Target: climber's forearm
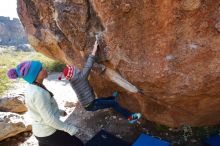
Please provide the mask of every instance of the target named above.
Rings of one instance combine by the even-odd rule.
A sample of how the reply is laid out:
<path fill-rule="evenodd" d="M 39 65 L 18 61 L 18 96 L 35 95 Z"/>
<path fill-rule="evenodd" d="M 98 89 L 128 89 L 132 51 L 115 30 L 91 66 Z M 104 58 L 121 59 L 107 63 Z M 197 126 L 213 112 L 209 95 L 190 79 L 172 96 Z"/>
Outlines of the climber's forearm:
<path fill-rule="evenodd" d="M 95 56 L 97 51 L 98 46 L 97 39 L 96 41 L 93 48 L 91 55 Z"/>

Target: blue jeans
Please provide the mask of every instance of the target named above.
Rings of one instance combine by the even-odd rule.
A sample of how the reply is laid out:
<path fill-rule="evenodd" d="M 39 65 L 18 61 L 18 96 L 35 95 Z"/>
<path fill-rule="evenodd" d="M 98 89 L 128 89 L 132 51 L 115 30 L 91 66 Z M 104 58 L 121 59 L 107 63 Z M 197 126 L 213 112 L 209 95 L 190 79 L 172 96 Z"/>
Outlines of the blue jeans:
<path fill-rule="evenodd" d="M 126 119 L 130 117 L 133 113 L 124 108 L 121 107 L 116 101 L 114 96 L 109 96 L 111 97 L 103 98 L 96 99 L 85 109 L 88 111 L 95 111 L 101 109 L 112 108 L 119 113 L 125 117 Z"/>

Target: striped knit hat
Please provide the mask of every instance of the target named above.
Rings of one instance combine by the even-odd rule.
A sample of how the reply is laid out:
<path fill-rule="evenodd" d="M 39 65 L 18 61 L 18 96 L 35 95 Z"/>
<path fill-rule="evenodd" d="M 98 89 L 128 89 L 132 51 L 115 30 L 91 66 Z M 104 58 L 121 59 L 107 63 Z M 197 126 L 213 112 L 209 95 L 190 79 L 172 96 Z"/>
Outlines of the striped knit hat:
<path fill-rule="evenodd" d="M 62 78 L 62 74 L 63 74 L 66 79 L 67 80 L 71 80 L 73 78 L 74 74 L 74 66 L 66 65 L 66 66 L 63 71 L 61 75 L 58 77 L 58 80 L 61 80 Z"/>
<path fill-rule="evenodd" d="M 13 69 L 8 70 L 7 74 L 8 78 L 13 79 L 19 78 L 23 78 L 26 81 L 31 84 L 35 81 L 38 75 L 42 68 L 42 63 L 38 61 L 25 61 L 16 66 L 16 68 L 11 68 Z"/>

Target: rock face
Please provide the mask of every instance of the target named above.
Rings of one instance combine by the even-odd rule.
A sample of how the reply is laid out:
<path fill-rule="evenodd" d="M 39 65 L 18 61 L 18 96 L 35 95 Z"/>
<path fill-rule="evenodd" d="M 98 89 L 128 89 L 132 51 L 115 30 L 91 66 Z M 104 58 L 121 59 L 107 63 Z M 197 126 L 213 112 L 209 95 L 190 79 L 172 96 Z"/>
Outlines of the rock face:
<path fill-rule="evenodd" d="M 23 116 L 16 114 L 8 112 L 0 112 L 0 130 L 1 128 L 0 135 L 0 141 L 9 137 L 15 136 L 16 135 L 22 132 L 29 131 L 31 131 L 31 125 L 26 124 L 24 120 Z"/>
<path fill-rule="evenodd" d="M 28 40 L 34 48 L 48 56 L 66 63 L 73 64 L 81 68 L 85 59 L 92 49 L 96 34 L 98 34 L 100 46 L 97 63 L 95 66 L 105 68 L 105 72 L 101 74 L 97 71 L 92 71 L 90 81 L 99 96 L 109 96 L 115 89 L 121 92 L 120 102 L 126 107 L 133 111 L 138 111 L 142 112 L 144 117 L 150 120 L 173 127 L 177 127 L 183 124 L 189 124 L 193 126 L 211 125 L 220 123 L 220 50 L 220 33 L 219 29 L 220 15 L 219 0 L 206 1 L 196 0 L 182 0 L 178 1 L 174 0 L 159 1 L 137 0 L 133 1 L 129 0 L 48 0 L 31 1 L 27 0 L 18 0 L 18 11 L 20 19 L 23 24 L 28 35 Z"/>
<path fill-rule="evenodd" d="M 0 16 L 0 45 L 4 45 L 8 46 L 9 45 L 13 45 L 26 44 L 27 42 L 27 40 L 25 32 L 21 23 L 19 20 L 20 19 L 15 18 L 12 20 L 11 21 L 9 17 L 6 17 Z"/>
<path fill-rule="evenodd" d="M 0 111 L 5 112 L 23 113 L 27 111 L 27 107 L 25 106 L 24 99 L 24 95 L 11 95 L 10 97 L 6 97 L 0 98 Z"/>

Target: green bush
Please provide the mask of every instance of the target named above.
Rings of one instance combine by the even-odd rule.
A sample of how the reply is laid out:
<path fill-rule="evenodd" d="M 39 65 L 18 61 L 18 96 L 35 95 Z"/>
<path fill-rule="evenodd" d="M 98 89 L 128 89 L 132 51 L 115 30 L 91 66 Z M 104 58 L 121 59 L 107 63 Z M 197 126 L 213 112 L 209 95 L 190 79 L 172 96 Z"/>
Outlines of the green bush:
<path fill-rule="evenodd" d="M 66 64 L 63 64 L 57 61 L 52 62 L 48 63 L 47 62 L 46 66 L 45 66 L 48 71 L 53 72 L 60 72 L 64 69 L 65 65 Z"/>

